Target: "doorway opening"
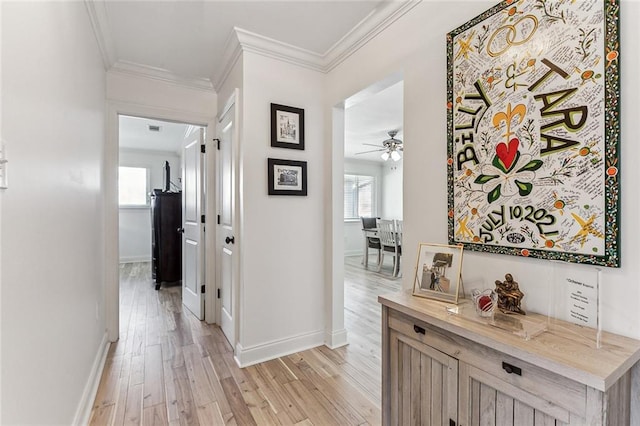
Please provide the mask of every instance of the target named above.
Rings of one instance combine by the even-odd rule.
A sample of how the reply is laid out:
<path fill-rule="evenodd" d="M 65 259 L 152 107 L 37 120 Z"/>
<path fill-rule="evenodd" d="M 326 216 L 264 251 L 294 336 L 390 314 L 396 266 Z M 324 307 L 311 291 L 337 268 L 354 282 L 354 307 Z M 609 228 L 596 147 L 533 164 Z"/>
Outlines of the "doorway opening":
<path fill-rule="evenodd" d="M 402 256 L 394 257 L 387 251 L 382 264 L 378 264 L 379 249 L 370 248 L 368 236 L 363 232 L 363 218 L 369 218 L 376 225 L 381 219 L 391 221 L 396 229 L 402 230 L 403 166 L 403 91 L 404 87 L 402 73 L 396 73 L 345 99 L 342 119 L 344 130 L 334 142 L 334 149 L 343 151 L 343 167 L 336 169 L 334 173 L 342 173 L 341 177 L 334 176 L 334 192 L 340 193 L 339 182 L 343 183 L 343 216 L 337 217 L 340 209 L 334 208 L 334 225 L 340 223 L 343 230 L 340 241 L 334 241 L 334 256 L 337 251 L 342 257 L 334 267 L 343 267 L 343 278 L 344 328 L 349 334 L 349 340 L 370 348 L 372 354 L 378 353 L 380 341 L 380 311 L 377 301 L 377 295 L 402 289 L 401 267 L 395 268 L 396 262 L 402 263 Z M 359 321 L 364 316 L 368 318 L 369 330 L 358 329 Z M 333 122 L 340 126 L 341 119 Z M 392 146 L 389 139 L 396 141 Z"/>
<path fill-rule="evenodd" d="M 203 225 L 200 220 L 205 210 L 204 159 L 200 145 L 204 143 L 204 134 L 206 127 L 186 123 L 152 119 L 128 115 L 118 115 L 118 245 L 120 270 L 134 270 L 139 275 L 148 273 L 148 285 L 159 291 L 172 287 L 181 286 L 172 290 L 191 313 L 198 319 L 204 319 L 204 301 L 199 287 L 205 282 Z M 191 222 L 196 222 L 196 231 L 190 231 Z"/>

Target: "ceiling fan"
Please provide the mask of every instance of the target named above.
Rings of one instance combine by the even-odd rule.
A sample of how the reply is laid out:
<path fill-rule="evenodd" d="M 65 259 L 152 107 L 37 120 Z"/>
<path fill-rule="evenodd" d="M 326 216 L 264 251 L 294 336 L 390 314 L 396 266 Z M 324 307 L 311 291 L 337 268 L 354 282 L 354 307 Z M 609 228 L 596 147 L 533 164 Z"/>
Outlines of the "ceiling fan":
<path fill-rule="evenodd" d="M 390 138 L 382 142 L 383 147 L 378 149 L 356 153 L 356 155 L 374 152 L 382 152 L 381 158 L 386 161 L 390 158 L 396 162 L 402 158 L 400 154 L 403 150 L 403 141 L 395 138 L 398 132 L 397 130 L 389 130 L 388 134 Z M 379 147 L 379 145 L 364 143 L 362 144 L 365 145 Z"/>

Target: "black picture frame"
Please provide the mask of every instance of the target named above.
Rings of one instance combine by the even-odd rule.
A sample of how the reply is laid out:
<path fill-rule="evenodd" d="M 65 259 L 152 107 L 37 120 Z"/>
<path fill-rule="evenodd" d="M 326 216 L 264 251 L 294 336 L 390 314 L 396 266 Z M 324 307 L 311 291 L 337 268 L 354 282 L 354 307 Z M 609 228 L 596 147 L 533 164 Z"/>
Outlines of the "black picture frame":
<path fill-rule="evenodd" d="M 302 161 L 268 158 L 268 195 L 307 196 L 307 161 Z"/>
<path fill-rule="evenodd" d="M 304 109 L 271 103 L 271 146 L 290 149 L 305 150 Z"/>

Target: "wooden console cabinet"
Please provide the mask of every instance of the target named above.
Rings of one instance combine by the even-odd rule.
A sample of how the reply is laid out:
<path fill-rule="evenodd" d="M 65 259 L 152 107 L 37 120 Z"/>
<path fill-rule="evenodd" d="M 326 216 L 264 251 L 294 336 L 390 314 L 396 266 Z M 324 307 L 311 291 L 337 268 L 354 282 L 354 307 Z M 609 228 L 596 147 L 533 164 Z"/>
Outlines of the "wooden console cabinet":
<path fill-rule="evenodd" d="M 382 308 L 382 409 L 384 425 L 432 425 L 461 426 L 484 425 L 508 426 L 567 425 L 599 425 L 622 426 L 630 423 L 631 369 L 640 359 L 640 341 L 603 332 L 602 349 L 597 349 L 576 334 L 578 326 L 562 322 L 550 326 L 547 331 L 528 341 L 503 330 L 447 312 L 445 303 L 414 297 L 408 291 L 379 297 Z"/>

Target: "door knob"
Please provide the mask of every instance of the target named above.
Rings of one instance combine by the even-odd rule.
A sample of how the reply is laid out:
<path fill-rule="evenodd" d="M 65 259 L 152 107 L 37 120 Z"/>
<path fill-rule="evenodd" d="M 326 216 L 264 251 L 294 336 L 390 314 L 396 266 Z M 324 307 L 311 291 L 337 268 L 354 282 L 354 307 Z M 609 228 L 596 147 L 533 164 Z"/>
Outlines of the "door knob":
<path fill-rule="evenodd" d="M 226 237 L 225 240 L 226 244 L 230 244 L 228 243 L 234 244 L 235 242 L 235 237 L 231 236 L 233 237 Z"/>
<path fill-rule="evenodd" d="M 180 233 L 184 233 L 184 228 L 177 228 L 177 232 Z"/>

